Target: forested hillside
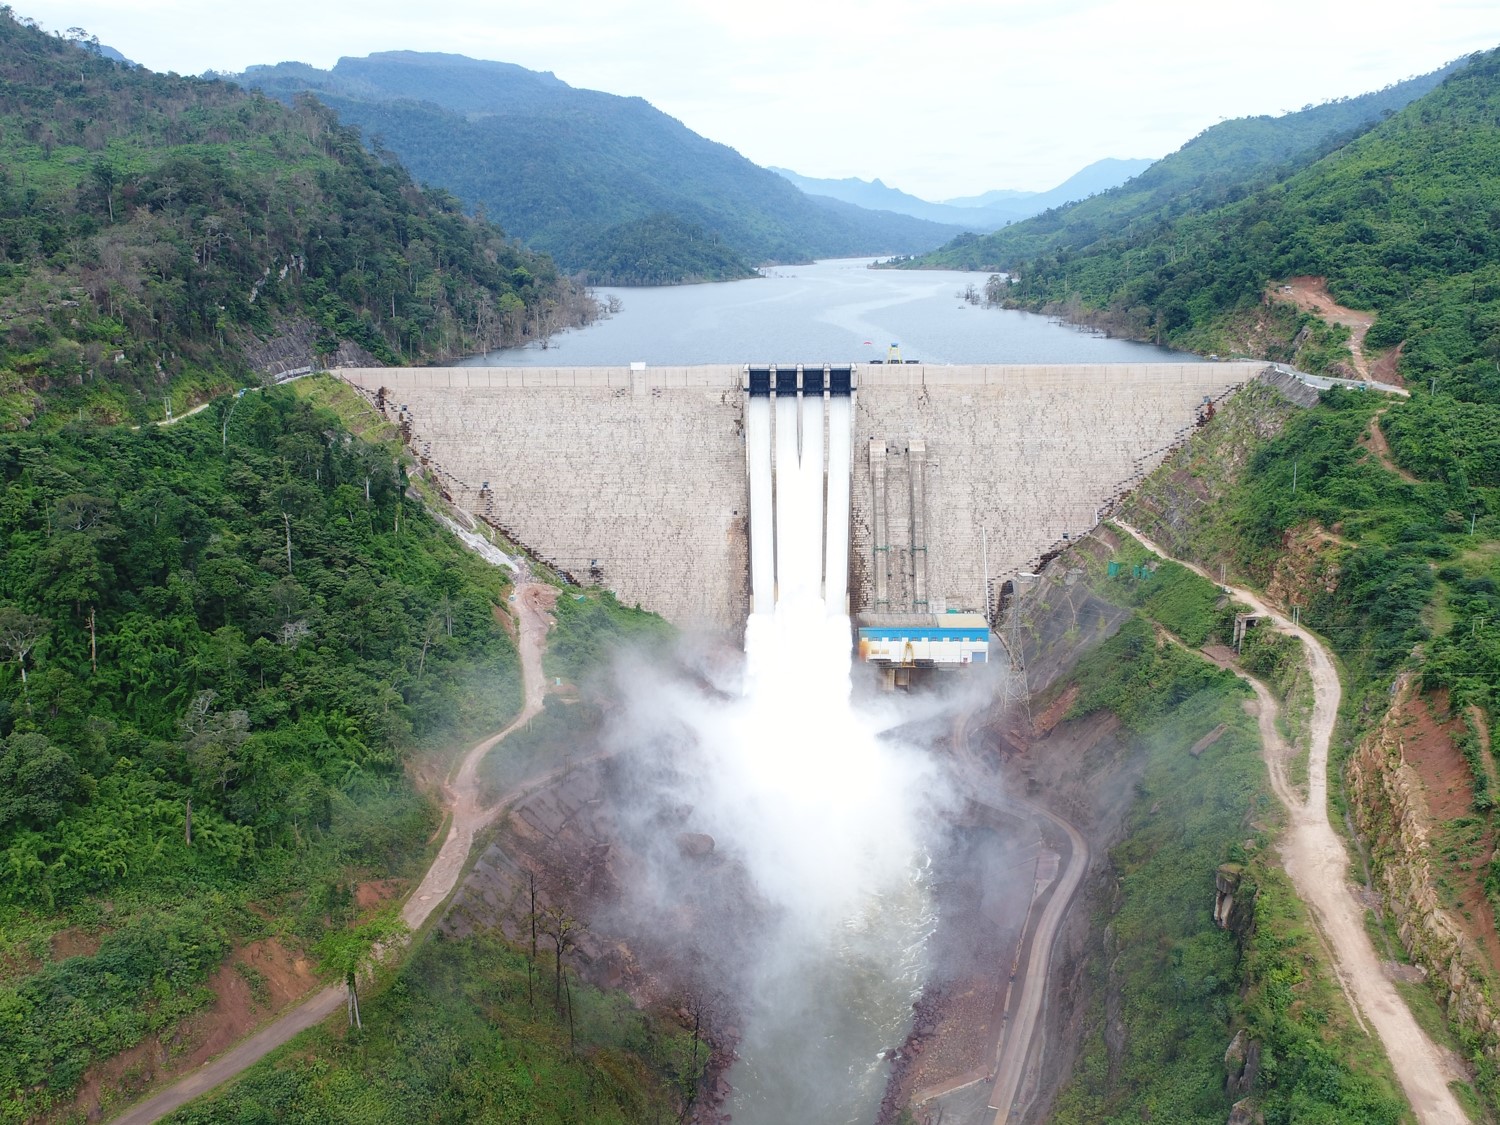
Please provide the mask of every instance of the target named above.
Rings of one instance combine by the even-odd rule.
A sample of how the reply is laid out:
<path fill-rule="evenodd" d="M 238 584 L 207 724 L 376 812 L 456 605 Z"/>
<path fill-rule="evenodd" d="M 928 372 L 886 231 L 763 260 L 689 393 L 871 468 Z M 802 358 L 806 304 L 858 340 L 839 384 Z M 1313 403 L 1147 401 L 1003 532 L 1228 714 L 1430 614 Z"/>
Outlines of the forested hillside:
<path fill-rule="evenodd" d="M 726 250 L 750 265 L 824 257 L 920 252 L 951 238 L 956 229 L 909 217 L 846 206 L 824 207 L 767 169 L 760 168 L 725 146 L 705 139 L 642 100 L 571 87 L 552 76 L 506 64 L 419 52 L 383 52 L 364 58 L 344 58 L 329 72 L 292 62 L 251 68 L 239 80 L 287 101 L 308 90 L 337 111 L 340 119 L 398 155 L 420 179 L 451 191 L 520 238 L 597 283 L 635 283 L 717 276 Z M 652 259 L 624 259 L 620 250 L 658 233 L 674 245 Z M 690 258 L 674 231 L 700 225 L 708 234 Z M 654 221 L 662 214 L 674 217 L 670 227 Z M 674 279 L 660 272 L 664 264 L 679 272 Z"/>
<path fill-rule="evenodd" d="M 1208 129 L 1125 184 L 1080 202 L 1056 208 L 986 236 L 966 235 L 909 265 L 989 270 L 1020 270 L 1039 255 L 1073 255 L 1086 252 L 1098 242 L 1119 236 L 1146 237 L 1181 217 L 1233 202 L 1311 163 L 1378 121 L 1432 90 L 1458 63 L 1370 94 L 1347 98 L 1277 117 L 1260 116 L 1223 122 Z"/>
<path fill-rule="evenodd" d="M 1326 277 L 1330 291 L 1342 303 L 1379 314 L 1364 343 L 1375 350 L 1402 344 L 1400 367 L 1409 378 L 1472 402 L 1499 403 L 1500 307 L 1500 52 L 1490 52 L 1447 79 L 1439 88 L 1310 167 L 1235 203 L 1140 235 L 1122 231 L 1083 254 L 1042 256 L 1025 264 L 1011 294 L 1020 303 L 1034 306 L 1072 299 L 1134 335 L 1152 335 L 1200 351 L 1229 351 L 1260 309 L 1268 283 L 1300 275 Z M 1459 459 L 1438 458 L 1447 473 L 1462 467 L 1475 482 L 1500 479 L 1475 426 L 1488 427 L 1475 412 L 1445 422 L 1441 431 Z"/>
<path fill-rule="evenodd" d="M 492 613 L 504 596 L 500 573 L 468 554 L 407 497 L 404 472 L 388 451 L 352 438 L 334 417 L 278 389 L 222 399 L 216 409 L 171 427 L 91 427 L 9 436 L 0 452 L 0 891 L 0 1080 L 6 1105 L 27 1114 L 68 1096 L 90 1065 L 212 1001 L 203 984 L 232 945 L 279 932 L 284 943 L 308 945 L 355 915 L 354 880 L 402 873 L 419 859 L 436 817 L 402 772 L 412 750 L 497 726 L 519 703 L 514 648 Z M 104 934 L 97 957 L 35 962 L 51 936 L 70 924 Z"/>
<path fill-rule="evenodd" d="M 367 405 L 329 381 L 261 389 L 254 363 L 343 354 L 416 361 L 548 331 L 584 307 L 547 259 L 516 249 L 496 227 L 465 217 L 453 197 L 422 190 L 310 100 L 290 108 L 223 83 L 158 75 L 102 58 L 87 41 L 52 36 L 0 12 L 0 821 L 0 1121 L 97 1119 L 157 1080 L 196 1064 L 313 988 L 370 919 L 422 869 L 441 816 L 418 779 L 444 770 L 450 751 L 506 725 L 521 701 L 515 647 L 504 626 L 510 576 L 465 550 L 431 515 L 392 430 L 372 425 Z M 512 1012 L 508 1032 L 539 1044 L 531 1060 L 556 1088 L 533 1095 L 542 1103 L 680 1102 L 667 1057 L 644 1059 L 626 1034 L 665 1043 L 673 1031 L 610 1011 L 605 1039 L 585 1060 L 561 1048 L 551 1013 Z M 495 1085 L 498 1065 L 487 1056 L 451 1081 Z M 160 426 L 163 410 L 202 398 L 204 410 Z M 461 997 L 443 1023 L 474 1015 Z"/>
<path fill-rule="evenodd" d="M 325 108 L 305 99 L 290 107 L 223 82 L 157 74 L 102 57 L 82 44 L 51 36 L 13 17 L 8 10 L 0 18 L 0 386 L 0 429 L 27 425 L 45 411 L 110 419 L 161 415 L 163 395 L 180 407 L 203 390 L 246 381 L 262 340 L 295 341 L 306 362 L 351 346 L 383 362 L 420 361 L 520 341 L 588 312 L 548 259 L 516 249 L 498 228 L 468 218 L 452 196 L 418 189 L 398 164 L 374 156 Z"/>

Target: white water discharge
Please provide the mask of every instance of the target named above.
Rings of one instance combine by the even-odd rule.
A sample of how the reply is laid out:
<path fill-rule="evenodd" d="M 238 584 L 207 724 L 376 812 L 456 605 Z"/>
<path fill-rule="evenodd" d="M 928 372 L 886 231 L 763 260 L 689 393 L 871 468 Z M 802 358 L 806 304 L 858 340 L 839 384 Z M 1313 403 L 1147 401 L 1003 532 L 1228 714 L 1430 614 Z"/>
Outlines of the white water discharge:
<path fill-rule="evenodd" d="M 747 427 L 750 485 L 750 516 L 752 526 L 770 529 L 772 516 L 771 402 L 769 396 L 750 396 L 748 404 Z M 775 578 L 774 536 L 768 532 L 751 539 L 752 595 L 752 613 L 769 614 L 774 610 Z"/>
<path fill-rule="evenodd" d="M 921 977 L 921 949 L 932 923 L 917 833 L 920 796 L 933 786 L 927 763 L 914 752 L 879 738 L 875 718 L 857 713 L 851 703 L 851 627 L 846 612 L 851 410 L 847 396 L 830 399 L 827 510 L 827 602 L 824 597 L 824 399 L 805 397 L 783 394 L 774 405 L 776 596 L 769 613 L 762 607 L 763 571 L 753 571 L 755 609 L 746 624 L 746 683 L 727 728 L 717 723 L 709 749 L 712 784 L 697 799 L 712 802 L 716 836 L 739 852 L 777 917 L 770 941 L 751 970 L 753 997 L 746 1013 L 730 1109 L 737 1125 L 868 1120 L 880 1098 L 887 1072 L 880 1051 L 900 1044 Z M 764 551 L 772 533 L 772 512 L 754 499 L 766 491 L 772 436 L 764 432 L 771 408 L 764 398 L 750 402 L 752 561 Z"/>
<path fill-rule="evenodd" d="M 630 763 L 629 798 L 620 803 L 622 829 L 639 861 L 619 909 L 655 939 L 677 944 L 675 960 L 708 982 L 699 999 L 725 993 L 716 1028 L 738 1030 L 728 1109 L 736 1125 L 867 1123 L 874 1118 L 891 1068 L 881 1055 L 904 1041 L 924 975 L 926 940 L 934 925 L 923 844 L 924 826 L 938 819 L 938 773 L 925 753 L 885 734 L 903 720 L 892 705 L 855 707 L 851 698 L 852 634 L 846 610 L 852 415 L 850 397 L 799 396 L 750 396 L 745 417 L 750 484 L 752 601 L 743 667 L 718 660 L 693 661 L 693 677 L 662 676 L 642 660 L 621 664 L 623 710 L 610 725 L 621 761 Z M 713 837 L 712 857 L 685 858 L 677 842 L 680 829 Z"/>
<path fill-rule="evenodd" d="M 800 487 L 800 464 L 798 430 L 798 399 L 793 393 L 775 395 L 775 494 L 776 596 L 778 601 L 789 595 L 796 596 L 792 584 L 809 578 L 800 556 L 805 545 L 805 535 L 800 525 L 800 513 L 806 499 Z M 757 537 L 752 522 L 752 541 Z"/>
<path fill-rule="evenodd" d="M 825 575 L 826 587 L 825 602 L 829 616 L 845 617 L 847 613 L 847 586 L 849 559 L 850 521 L 850 483 L 852 424 L 851 397 L 835 396 L 829 399 L 828 424 L 828 467 L 826 552 Z"/>

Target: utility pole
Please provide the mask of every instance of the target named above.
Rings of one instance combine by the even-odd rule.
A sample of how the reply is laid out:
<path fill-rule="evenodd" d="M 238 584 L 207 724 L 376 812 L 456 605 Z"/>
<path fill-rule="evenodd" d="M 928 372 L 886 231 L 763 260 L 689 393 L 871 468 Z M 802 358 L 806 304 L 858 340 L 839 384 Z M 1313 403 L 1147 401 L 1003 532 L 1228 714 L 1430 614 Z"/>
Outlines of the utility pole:
<path fill-rule="evenodd" d="M 1012 580 L 1012 593 L 1003 634 L 999 639 L 1003 647 L 1007 650 L 1008 666 L 1001 685 L 1001 712 L 1009 713 L 1013 704 L 1020 703 L 1028 728 L 1031 720 L 1029 705 L 1029 687 L 1022 649 L 1020 627 L 1021 579 L 1022 575 L 1018 573 Z M 1034 579 L 1040 579 L 1040 575 L 1028 575 Z"/>

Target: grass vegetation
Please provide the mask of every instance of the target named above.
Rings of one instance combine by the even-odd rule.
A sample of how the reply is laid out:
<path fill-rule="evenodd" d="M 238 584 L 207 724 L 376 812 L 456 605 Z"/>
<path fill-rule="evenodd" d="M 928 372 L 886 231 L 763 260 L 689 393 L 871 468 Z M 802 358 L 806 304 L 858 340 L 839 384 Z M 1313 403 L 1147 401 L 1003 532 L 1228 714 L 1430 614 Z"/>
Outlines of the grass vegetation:
<path fill-rule="evenodd" d="M 405 1122 L 413 1120 L 636 1123 L 677 1121 L 697 1092 L 711 1049 L 668 1012 L 636 1010 L 626 993 L 597 990 L 569 972 L 558 1006 L 549 987 L 529 990 L 526 952 L 489 933 L 454 940 L 437 929 L 408 962 L 385 971 L 363 1003 L 363 1029 L 324 1024 L 251 1070 L 221 1096 L 172 1116 L 175 1123 L 268 1120 L 287 1122 Z M 621 606 L 608 592 L 561 587 L 547 654 L 553 669 L 595 686 L 621 645 L 664 644 L 672 629 L 656 616 Z M 498 745 L 480 765 L 481 801 L 490 802 L 525 781 L 594 751 L 602 710 L 592 689 L 585 700 L 547 696 L 543 712 Z M 546 959 L 536 970 L 544 981 L 552 975 Z"/>
<path fill-rule="evenodd" d="M 1384 1059 L 1355 1027 L 1322 958 L 1319 942 L 1268 846 L 1265 827 L 1277 819 L 1265 776 L 1255 724 L 1240 704 L 1249 691 L 1237 677 L 1156 636 L 1150 621 L 1138 614 L 1078 666 L 1074 717 L 1105 707 L 1118 715 L 1147 762 L 1125 837 L 1109 854 L 1120 888 L 1115 910 L 1098 922 L 1106 935 L 1090 966 L 1095 989 L 1080 1064 L 1053 1111 L 1056 1122 L 1161 1120 L 1222 1123 L 1232 1100 L 1225 1094 L 1224 1052 L 1241 1027 L 1262 1049 L 1256 1101 L 1267 1122 L 1399 1122 L 1404 1110 Z M 1150 593 L 1116 580 L 1094 578 L 1104 596 L 1157 604 L 1178 624 L 1212 637 L 1217 590 L 1181 567 Z M 1222 867 L 1239 880 L 1240 922 L 1226 931 L 1214 925 L 1215 875 Z M 1199 737 L 1222 723 L 1226 733 L 1196 758 L 1187 752 Z"/>
<path fill-rule="evenodd" d="M 1494 671 L 1500 664 L 1491 624 L 1500 618 L 1500 571 L 1492 546 L 1499 493 L 1489 481 L 1482 449 L 1443 421 L 1472 411 L 1475 404 L 1440 390 L 1386 405 L 1358 392 L 1328 391 L 1314 408 L 1279 417 L 1269 433 L 1246 441 L 1236 405 L 1194 438 L 1189 447 L 1137 494 L 1128 516 L 1149 531 L 1172 524 L 1176 549 L 1262 588 L 1274 586 L 1301 605 L 1303 621 L 1326 637 L 1340 666 L 1345 700 L 1333 749 L 1332 800 L 1342 803 L 1339 763 L 1389 709 L 1391 680 L 1401 669 L 1413 669 L 1429 694 L 1446 688 L 1450 707 L 1466 724 L 1459 741 L 1475 789 L 1474 810 L 1434 838 L 1435 887 L 1452 900 L 1452 874 L 1483 859 L 1472 854 L 1472 839 L 1494 830 Z M 1385 465 L 1368 449 L 1366 436 L 1377 411 L 1386 434 L 1400 434 L 1391 454 L 1404 476 Z M 1244 658 L 1273 676 L 1292 665 L 1291 651 L 1265 651 L 1258 635 Z M 1464 1042 L 1462 1053 L 1476 1064 L 1480 1097 L 1494 1106 L 1493 1070 L 1476 1042 Z M 1496 902 L 1500 881 L 1492 863 L 1484 878 L 1485 893 Z M 1232 474 L 1219 471 L 1226 460 L 1238 466 Z M 1427 449 L 1441 449 L 1435 460 L 1424 461 Z"/>
<path fill-rule="evenodd" d="M 678 1121 L 708 1059 L 708 1048 L 677 1022 L 636 1010 L 622 994 L 601 992 L 571 979 L 563 1012 L 554 1012 L 549 988 L 539 989 L 529 1004 L 526 955 L 483 935 L 456 942 L 436 936 L 415 955 L 392 983 L 364 1006 L 364 1030 L 319 1028 L 252 1069 L 226 1092 L 167 1118 L 175 1125 L 262 1121 L 312 1125 L 403 1125 L 416 1121 L 486 1121 L 565 1125 L 584 1121 L 601 1125 L 665 1125 Z"/>
<path fill-rule="evenodd" d="M 1491 622 L 1500 623 L 1500 572 L 1495 555 L 1480 548 L 1495 535 L 1500 490 L 1451 471 L 1447 478 L 1406 480 L 1380 463 L 1361 441 L 1376 411 L 1384 407 L 1383 426 L 1402 425 L 1410 412 L 1425 418 L 1437 411 L 1462 413 L 1466 405 L 1448 396 L 1388 404 L 1361 391 L 1325 391 L 1319 406 L 1290 414 L 1274 437 L 1254 443 L 1234 477 L 1203 483 L 1213 502 L 1183 501 L 1190 488 L 1173 477 L 1204 481 L 1199 467 L 1213 462 L 1224 433 L 1216 420 L 1134 498 L 1126 515 L 1150 532 L 1170 507 L 1186 519 L 1177 541 L 1203 564 L 1265 589 L 1284 560 L 1287 537 L 1313 529 L 1333 529 L 1303 566 L 1291 591 L 1302 606 L 1303 621 L 1328 639 L 1346 670 L 1346 704 L 1363 717 L 1346 735 L 1378 718 L 1379 696 L 1419 643 L 1424 644 L 1423 686 L 1456 688 L 1460 702 L 1489 706 L 1495 660 Z M 1428 607 L 1440 593 L 1446 605 L 1447 632 L 1433 638 Z M 1392 446 L 1399 464 L 1405 451 Z"/>
<path fill-rule="evenodd" d="M 595 748 L 603 715 L 596 704 L 579 701 L 566 701 L 550 695 L 545 701 L 543 711 L 510 735 L 484 758 L 479 769 L 482 802 L 490 803 L 520 784 L 549 770 L 566 767 L 581 760 Z"/>
<path fill-rule="evenodd" d="M 7 645 L 0 669 L 0 1064 L 4 1112 L 20 1119 L 68 1096 L 88 1064 L 163 1028 L 209 999 L 202 985 L 233 945 L 272 934 L 307 946 L 354 916 L 354 885 L 361 877 L 401 875 L 419 862 L 436 816 L 402 769 L 409 755 L 498 728 L 520 704 L 516 652 L 492 612 L 507 596 L 503 573 L 471 556 L 404 495 L 405 471 L 388 452 L 348 435 L 336 417 L 283 390 L 249 393 L 172 427 L 100 428 L 85 424 L 0 440 L 0 619 Z M 96 955 L 51 962 L 47 939 L 69 925 L 93 929 L 104 941 Z"/>
<path fill-rule="evenodd" d="M 624 647 L 661 654 L 676 632 L 662 618 L 635 607 L 623 606 L 611 591 L 600 588 L 579 589 L 565 586 L 554 607 L 555 628 L 550 635 L 544 664 L 548 675 L 580 683 L 601 675 L 610 659 Z"/>

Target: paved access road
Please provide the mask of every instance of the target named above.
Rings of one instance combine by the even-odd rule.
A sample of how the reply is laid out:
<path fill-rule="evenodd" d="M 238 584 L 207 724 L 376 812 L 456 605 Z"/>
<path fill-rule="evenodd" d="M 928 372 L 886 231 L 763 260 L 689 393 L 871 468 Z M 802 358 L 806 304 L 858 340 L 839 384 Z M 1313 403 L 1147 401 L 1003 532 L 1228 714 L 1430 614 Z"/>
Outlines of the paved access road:
<path fill-rule="evenodd" d="M 1014 978 L 1004 997 L 1004 1022 L 995 1030 L 986 1070 L 982 1067 L 918 1094 L 924 1103 L 944 1099 L 947 1109 L 957 1109 L 964 1120 L 992 1121 L 994 1125 L 1007 1125 L 1020 1093 L 1030 1064 L 1039 1058 L 1038 1027 L 1050 974 L 1050 964 L 1058 929 L 1088 866 L 1090 853 L 1087 841 L 1073 825 L 1041 805 L 1015 796 L 981 798 L 972 794 L 970 799 L 1006 815 L 1047 820 L 1068 837 L 1069 845 L 1061 869 L 1049 877 L 1039 871 L 1031 904 L 1046 896 L 1040 915 L 1021 934 L 1014 968 Z M 966 712 L 954 723 L 953 746 L 957 761 L 973 770 L 976 780 L 984 775 L 976 765 L 969 743 L 973 712 Z M 988 1099 L 979 1102 L 983 1083 L 989 1083 Z M 996 965 L 996 973 L 1004 974 L 1007 967 Z M 983 782 L 975 782 L 976 793 L 983 789 Z"/>

